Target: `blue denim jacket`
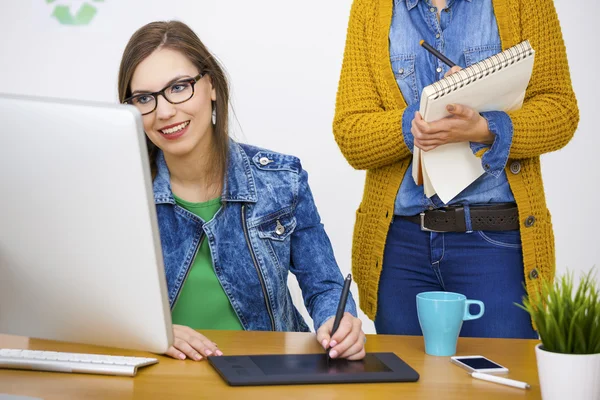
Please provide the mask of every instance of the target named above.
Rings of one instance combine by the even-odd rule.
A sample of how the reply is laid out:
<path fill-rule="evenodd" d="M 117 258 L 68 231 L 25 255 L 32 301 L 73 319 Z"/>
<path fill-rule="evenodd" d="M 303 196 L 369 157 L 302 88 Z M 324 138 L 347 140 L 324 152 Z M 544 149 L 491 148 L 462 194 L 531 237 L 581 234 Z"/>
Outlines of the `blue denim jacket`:
<path fill-rule="evenodd" d="M 315 330 L 330 317 L 335 315 L 343 284 L 343 279 L 335 259 L 330 242 L 321 223 L 308 183 L 307 176 L 298 158 L 230 141 L 230 148 L 226 185 L 222 195 L 223 205 L 211 221 L 204 221 L 176 204 L 171 191 L 169 171 L 162 153 L 157 156 L 157 174 L 153 185 L 170 305 L 173 308 L 202 240 L 208 240 L 215 273 L 245 330 L 309 331 L 308 327 L 293 303 L 287 285 L 288 272 L 293 272 L 299 283 L 307 310 L 313 319 Z M 346 309 L 356 317 L 356 305 L 350 295 Z"/>
<path fill-rule="evenodd" d="M 501 44 L 497 25 L 491 0 L 447 0 L 447 11 L 442 11 L 439 22 L 437 18 L 437 9 L 427 0 L 394 0 L 394 11 L 389 35 L 391 63 L 398 85 L 408 106 L 403 115 L 402 128 L 405 142 L 412 151 L 414 145 L 411 127 L 415 112 L 419 110 L 420 95 L 424 87 L 442 78 L 449 68 L 419 45 L 419 41 L 423 39 L 456 63 L 464 68 L 501 51 Z M 513 137 L 513 126 L 509 116 L 503 112 L 485 112 L 481 115 L 487 119 L 490 131 L 496 136 L 493 145 L 482 157 L 482 164 L 486 172 L 447 204 L 477 204 L 507 202 L 515 201 L 504 171 Z M 423 186 L 417 186 L 412 179 L 412 167 L 409 167 L 398 192 L 395 205 L 395 215 L 415 215 L 430 207 L 436 208 L 446 206 L 436 194 L 429 199 L 424 195 Z M 471 146 L 474 152 L 488 146 L 472 142 Z"/>

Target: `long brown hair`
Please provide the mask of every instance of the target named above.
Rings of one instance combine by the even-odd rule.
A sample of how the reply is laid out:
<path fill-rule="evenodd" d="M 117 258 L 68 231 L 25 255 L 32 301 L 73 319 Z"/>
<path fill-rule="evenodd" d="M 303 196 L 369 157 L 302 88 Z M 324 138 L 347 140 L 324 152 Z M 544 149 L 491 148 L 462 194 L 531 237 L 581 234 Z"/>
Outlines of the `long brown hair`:
<path fill-rule="evenodd" d="M 208 75 L 216 92 L 216 101 L 212 102 L 213 112 L 216 112 L 216 120 L 213 131 L 213 136 L 214 151 L 212 152 L 210 165 L 214 167 L 210 172 L 214 178 L 222 179 L 227 170 L 228 148 L 228 119 L 229 85 L 223 70 L 219 63 L 189 26 L 179 21 L 158 21 L 147 24 L 136 31 L 130 39 L 125 49 L 121 60 L 118 78 L 118 87 L 119 99 L 121 103 L 131 95 L 130 83 L 135 70 L 139 64 L 156 50 L 160 48 L 166 48 L 178 51 L 184 55 L 197 67 L 199 71 Z M 156 175 L 156 165 L 155 160 L 158 149 L 148 138 L 146 139 L 152 175 L 153 180 Z"/>

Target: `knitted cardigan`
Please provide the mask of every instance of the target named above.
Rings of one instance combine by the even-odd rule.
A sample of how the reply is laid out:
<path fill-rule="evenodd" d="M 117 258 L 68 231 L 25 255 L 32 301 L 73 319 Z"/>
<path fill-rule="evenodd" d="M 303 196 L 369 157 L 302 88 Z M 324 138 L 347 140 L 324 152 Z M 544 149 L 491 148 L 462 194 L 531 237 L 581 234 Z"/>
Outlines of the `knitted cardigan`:
<path fill-rule="evenodd" d="M 403 112 L 407 105 L 398 87 L 391 67 L 388 40 L 394 0 L 354 0 L 351 10 L 333 125 L 335 139 L 344 156 L 353 168 L 367 171 L 363 197 L 356 214 L 352 251 L 352 270 L 359 289 L 360 306 L 369 318 L 374 319 L 377 311 L 378 288 L 387 234 L 394 215 L 394 203 L 399 187 L 413 155 L 404 142 L 401 129 Z M 536 52 L 533 72 L 522 109 L 508 113 L 513 123 L 514 133 L 508 161 L 505 170 L 518 207 L 524 267 L 524 279 L 528 294 L 539 292 L 541 279 L 553 279 L 555 268 L 554 240 L 550 214 L 546 205 L 539 158 L 541 154 L 557 150 L 566 145 L 572 137 L 579 121 L 579 113 L 575 96 L 572 89 L 565 48 L 556 11 L 552 0 L 492 0 L 503 50 L 528 39 Z"/>

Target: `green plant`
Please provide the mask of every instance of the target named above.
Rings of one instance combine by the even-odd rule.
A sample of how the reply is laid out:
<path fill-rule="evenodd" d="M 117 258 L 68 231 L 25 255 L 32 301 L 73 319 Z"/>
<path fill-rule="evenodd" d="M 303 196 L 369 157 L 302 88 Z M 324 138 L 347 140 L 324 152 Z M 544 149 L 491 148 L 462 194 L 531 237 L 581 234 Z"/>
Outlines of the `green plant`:
<path fill-rule="evenodd" d="M 576 291 L 573 296 L 573 279 L 572 274 L 565 274 L 554 283 L 547 281 L 542 282 L 541 294 L 536 294 L 534 299 L 527 297 L 523 297 L 523 305 L 515 304 L 530 314 L 541 338 L 544 350 L 557 353 L 574 354 L 595 354 L 600 353 L 600 293 L 591 270 L 582 278 Z"/>

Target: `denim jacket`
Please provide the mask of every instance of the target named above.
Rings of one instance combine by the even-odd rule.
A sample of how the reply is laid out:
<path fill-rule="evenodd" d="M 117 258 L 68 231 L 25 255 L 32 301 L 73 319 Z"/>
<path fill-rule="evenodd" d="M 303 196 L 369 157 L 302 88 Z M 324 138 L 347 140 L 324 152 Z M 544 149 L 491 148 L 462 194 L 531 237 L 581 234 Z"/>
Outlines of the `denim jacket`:
<path fill-rule="evenodd" d="M 204 221 L 176 204 L 171 191 L 169 171 L 162 153 L 157 156 L 157 174 L 153 185 L 170 305 L 173 309 L 202 240 L 208 240 L 215 274 L 245 330 L 308 331 L 308 327 L 293 303 L 287 285 L 288 271 L 294 273 L 301 289 L 305 305 L 313 320 L 315 329 L 335 314 L 343 286 L 343 279 L 335 259 L 329 239 L 320 220 L 308 183 L 307 176 L 298 158 L 230 141 L 228 167 L 222 199 L 223 206 L 210 221 Z M 350 295 L 346 309 L 356 317 L 356 305 Z"/>

